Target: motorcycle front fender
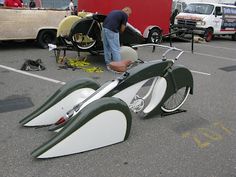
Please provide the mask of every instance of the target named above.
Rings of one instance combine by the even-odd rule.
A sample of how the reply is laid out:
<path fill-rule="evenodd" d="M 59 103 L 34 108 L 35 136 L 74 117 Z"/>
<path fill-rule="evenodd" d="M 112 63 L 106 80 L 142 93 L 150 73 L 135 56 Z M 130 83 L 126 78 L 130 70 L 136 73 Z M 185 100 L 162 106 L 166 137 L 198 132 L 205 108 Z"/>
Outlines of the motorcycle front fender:
<path fill-rule="evenodd" d="M 191 71 L 185 67 L 180 65 L 178 65 L 174 67 L 172 71 L 173 77 L 174 75 L 174 80 L 176 84 L 176 90 L 177 90 L 185 86 L 189 86 L 190 88 L 190 94 L 193 94 L 193 77 Z"/>

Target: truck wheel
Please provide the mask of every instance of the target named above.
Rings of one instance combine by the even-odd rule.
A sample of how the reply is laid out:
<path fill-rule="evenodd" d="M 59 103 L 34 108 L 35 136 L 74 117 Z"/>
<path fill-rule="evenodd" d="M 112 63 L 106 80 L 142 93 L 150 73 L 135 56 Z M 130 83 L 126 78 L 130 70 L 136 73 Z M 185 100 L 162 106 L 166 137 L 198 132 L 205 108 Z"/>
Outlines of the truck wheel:
<path fill-rule="evenodd" d="M 43 30 L 41 31 L 40 31 L 37 38 L 37 42 L 40 47 L 46 49 L 44 48 L 48 48 L 48 44 L 54 44 L 56 41 L 56 31 L 54 30 Z"/>
<path fill-rule="evenodd" d="M 148 35 L 148 37 L 147 42 L 152 43 L 156 43 L 157 44 L 161 42 L 161 38 L 162 38 L 161 34 L 161 30 L 156 28 L 152 28 L 154 29 L 151 29 Z"/>
<path fill-rule="evenodd" d="M 207 28 L 204 34 L 205 40 L 206 42 L 210 42 L 213 38 L 213 29 L 211 28 Z"/>
<path fill-rule="evenodd" d="M 235 41 L 236 41 L 236 34 L 235 32 L 232 36 L 232 40 Z"/>

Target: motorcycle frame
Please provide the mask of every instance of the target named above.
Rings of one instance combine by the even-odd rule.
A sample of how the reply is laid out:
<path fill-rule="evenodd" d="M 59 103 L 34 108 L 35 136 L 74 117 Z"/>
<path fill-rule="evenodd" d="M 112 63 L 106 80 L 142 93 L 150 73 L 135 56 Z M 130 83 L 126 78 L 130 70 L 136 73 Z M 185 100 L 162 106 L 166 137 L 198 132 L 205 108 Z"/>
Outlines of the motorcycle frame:
<path fill-rule="evenodd" d="M 162 56 L 162 60 L 151 61 L 149 62 L 145 62 L 129 70 L 124 73 L 119 77 L 113 81 L 109 81 L 103 85 L 91 95 L 81 103 L 77 106 L 77 110 L 75 112 L 72 116 L 76 115 L 78 112 L 90 103 L 95 100 L 104 97 L 116 97 L 121 99 L 129 105 L 135 96 L 134 93 L 136 94 L 141 87 L 150 79 L 154 79 L 154 85 L 155 85 L 155 78 L 159 79 L 164 78 L 167 84 L 165 92 L 158 105 L 152 110 L 148 113 L 142 115 L 142 117 L 147 118 L 151 117 L 155 115 L 159 115 L 163 112 L 161 107 L 168 98 L 172 95 L 177 92 L 177 90 L 185 86 L 190 87 L 190 94 L 193 94 L 193 78 L 191 73 L 188 69 L 183 66 L 179 65 L 174 65 L 174 61 L 180 57 L 184 51 L 180 49 L 163 45 L 156 44 L 150 43 L 152 44 L 146 44 L 134 45 L 133 48 L 146 47 L 156 47 L 167 48 L 166 52 Z M 172 51 L 177 51 L 180 53 L 173 59 L 167 59 L 166 55 Z M 147 97 L 153 92 L 154 86 L 152 86 L 151 86 L 145 97 Z M 131 89 L 133 96 L 127 98 L 127 89 Z M 121 94 L 122 91 L 125 94 Z"/>

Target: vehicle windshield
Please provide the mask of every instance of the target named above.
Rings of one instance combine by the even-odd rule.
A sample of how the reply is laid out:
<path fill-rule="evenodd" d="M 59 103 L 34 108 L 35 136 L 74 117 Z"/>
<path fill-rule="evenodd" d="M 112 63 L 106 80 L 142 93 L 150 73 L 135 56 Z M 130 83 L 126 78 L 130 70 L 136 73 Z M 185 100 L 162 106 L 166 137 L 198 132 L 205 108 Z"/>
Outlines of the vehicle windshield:
<path fill-rule="evenodd" d="M 197 4 L 193 3 L 195 4 L 188 4 L 186 8 L 185 8 L 183 12 L 186 13 L 200 14 L 204 14 L 208 15 L 211 14 L 214 8 L 214 6 L 209 4 L 203 4 L 195 3 Z"/>

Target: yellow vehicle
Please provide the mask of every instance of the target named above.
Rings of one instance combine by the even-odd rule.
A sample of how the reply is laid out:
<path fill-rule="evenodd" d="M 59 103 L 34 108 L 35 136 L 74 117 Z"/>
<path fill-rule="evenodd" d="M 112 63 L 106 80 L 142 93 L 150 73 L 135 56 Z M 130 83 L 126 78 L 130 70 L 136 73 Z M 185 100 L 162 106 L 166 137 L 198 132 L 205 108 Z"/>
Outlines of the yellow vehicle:
<path fill-rule="evenodd" d="M 57 30 L 59 24 L 65 17 L 69 15 L 69 12 L 65 10 L 55 9 L 47 9 L 37 8 L 33 9 L 23 8 L 12 8 L 0 7 L 0 22 L 1 26 L 0 31 L 0 41 L 15 40 L 36 40 L 38 45 L 42 48 L 47 48 L 49 43 L 55 43 Z"/>

